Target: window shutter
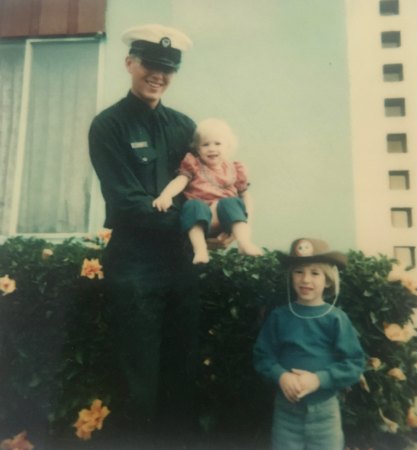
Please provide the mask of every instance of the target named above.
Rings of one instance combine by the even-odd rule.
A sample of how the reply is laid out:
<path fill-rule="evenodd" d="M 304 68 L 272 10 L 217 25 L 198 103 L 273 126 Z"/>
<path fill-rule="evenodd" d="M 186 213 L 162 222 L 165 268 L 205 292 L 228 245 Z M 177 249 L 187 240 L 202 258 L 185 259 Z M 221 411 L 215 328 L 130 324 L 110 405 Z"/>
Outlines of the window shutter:
<path fill-rule="evenodd" d="M 86 36 L 105 32 L 105 18 L 106 0 L 0 0 L 0 37 L 9 38 L 43 37 L 62 36 Z"/>

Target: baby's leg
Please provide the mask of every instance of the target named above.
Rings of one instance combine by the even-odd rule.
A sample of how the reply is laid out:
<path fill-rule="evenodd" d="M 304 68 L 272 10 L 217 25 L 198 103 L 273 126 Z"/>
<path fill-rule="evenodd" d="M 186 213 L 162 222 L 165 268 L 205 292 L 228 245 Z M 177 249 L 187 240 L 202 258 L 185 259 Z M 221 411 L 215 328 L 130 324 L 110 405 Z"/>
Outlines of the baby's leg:
<path fill-rule="evenodd" d="M 251 230 L 249 224 L 246 222 L 234 222 L 232 226 L 232 232 L 237 242 L 240 253 L 251 256 L 259 256 L 263 255 L 262 249 L 253 243 L 251 237 Z"/>
<path fill-rule="evenodd" d="M 194 254 L 193 263 L 196 264 L 207 263 L 209 260 L 209 255 L 205 239 L 205 235 L 211 222 L 212 215 L 209 206 L 202 201 L 193 199 L 185 202 L 181 211 L 181 226 L 183 231 L 187 231 L 193 248 Z"/>
<path fill-rule="evenodd" d="M 216 200 L 211 203 L 209 207 L 212 215 L 209 230 L 209 234 L 207 234 L 211 237 L 216 236 L 222 231 L 222 228 L 220 224 L 217 212 L 218 201 Z"/>
<path fill-rule="evenodd" d="M 193 249 L 194 253 L 193 264 L 203 264 L 209 262 L 209 255 L 207 246 L 205 238 L 204 227 L 200 224 L 195 224 L 188 232 L 188 233 Z"/>
<path fill-rule="evenodd" d="M 247 215 L 244 203 L 240 198 L 236 197 L 226 198 L 219 201 L 217 209 L 219 220 L 225 232 L 233 233 L 238 245 L 239 251 L 246 255 L 255 256 L 259 256 L 263 254 L 263 250 L 254 244 L 251 239 L 251 229 L 247 221 Z"/>

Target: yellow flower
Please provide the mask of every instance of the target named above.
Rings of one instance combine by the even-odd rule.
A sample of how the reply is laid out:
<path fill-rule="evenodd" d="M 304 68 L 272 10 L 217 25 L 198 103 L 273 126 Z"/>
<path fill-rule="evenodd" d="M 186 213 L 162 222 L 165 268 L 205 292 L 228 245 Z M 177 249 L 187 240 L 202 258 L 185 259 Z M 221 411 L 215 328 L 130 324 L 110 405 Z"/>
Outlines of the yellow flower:
<path fill-rule="evenodd" d="M 106 418 L 110 411 L 106 406 L 102 406 L 102 401 L 96 398 L 92 403 L 89 409 L 82 409 L 78 414 L 78 419 L 73 426 L 77 429 L 76 434 L 80 439 L 87 440 L 91 438 L 91 433 L 97 429 L 100 430 L 102 429 L 104 419 Z"/>
<path fill-rule="evenodd" d="M 208 366 L 209 366 L 213 363 L 212 362 L 211 358 L 208 357 L 204 359 L 203 364 L 203 365 Z"/>
<path fill-rule="evenodd" d="M 112 234 L 112 230 L 110 229 L 102 229 L 98 234 L 99 239 L 106 245 L 107 245 L 110 240 Z"/>
<path fill-rule="evenodd" d="M 27 432 L 26 434 L 26 431 L 22 431 L 22 432 L 13 437 L 13 439 L 7 439 L 3 440 L 0 444 L 0 449 L 3 450 L 31 450 L 35 447 L 26 439 Z"/>
<path fill-rule="evenodd" d="M 387 372 L 389 376 L 399 381 L 403 381 L 406 380 L 406 377 L 402 370 L 399 368 L 392 368 Z"/>
<path fill-rule="evenodd" d="M 411 294 L 416 295 L 417 295 L 417 285 L 416 281 L 409 276 L 404 276 L 401 281 L 402 286 L 406 288 Z"/>
<path fill-rule="evenodd" d="M 359 380 L 359 384 L 362 389 L 369 393 L 370 393 L 370 389 L 366 379 L 364 375 L 362 374 Z"/>
<path fill-rule="evenodd" d="M 390 282 L 402 281 L 401 280 L 405 273 L 404 267 L 400 264 L 394 264 L 391 266 L 391 270 L 388 275 L 386 279 Z"/>
<path fill-rule="evenodd" d="M 417 428 L 417 419 L 416 410 L 415 406 L 411 406 L 408 410 L 407 417 L 406 421 L 408 426 L 409 426 L 412 428 Z"/>
<path fill-rule="evenodd" d="M 387 276 L 388 281 L 393 282 L 397 282 L 397 281 L 401 282 L 402 286 L 406 288 L 412 295 L 417 295 L 417 283 L 405 270 L 403 265 L 399 264 L 393 264 L 391 272 Z"/>
<path fill-rule="evenodd" d="M 416 330 L 414 326 L 411 322 L 410 322 L 403 326 L 404 339 L 405 337 L 406 341 L 410 340 L 412 337 L 416 336 Z"/>
<path fill-rule="evenodd" d="M 103 279 L 104 277 L 102 270 L 102 265 L 100 264 L 98 259 L 90 259 L 90 260 L 85 258 L 83 262 L 82 268 L 81 271 L 81 276 L 88 277 L 86 278 L 93 279 L 96 275 L 99 279 Z"/>
<path fill-rule="evenodd" d="M 396 342 L 408 342 L 415 333 L 414 327 L 410 324 L 407 324 L 404 328 L 397 324 L 388 324 L 384 323 L 384 332 L 386 337 L 390 340 Z"/>
<path fill-rule="evenodd" d="M 379 412 L 384 424 L 381 428 L 384 430 L 382 431 L 386 431 L 390 433 L 397 433 L 399 426 L 399 424 L 391 420 L 384 416 L 381 409 L 379 409 Z"/>
<path fill-rule="evenodd" d="M 3 293 L 2 295 L 6 295 L 11 293 L 15 291 L 16 289 L 16 284 L 15 280 L 11 279 L 10 279 L 8 275 L 4 275 L 6 276 L 0 277 L 0 291 L 4 292 Z"/>
<path fill-rule="evenodd" d="M 376 357 L 370 357 L 368 360 L 368 364 L 371 368 L 376 369 L 378 369 L 381 365 L 382 364 L 380 359 Z"/>
<path fill-rule="evenodd" d="M 43 248 L 42 255 L 42 259 L 46 260 L 47 259 L 53 255 L 53 251 L 51 249 L 45 248 L 44 250 Z"/>

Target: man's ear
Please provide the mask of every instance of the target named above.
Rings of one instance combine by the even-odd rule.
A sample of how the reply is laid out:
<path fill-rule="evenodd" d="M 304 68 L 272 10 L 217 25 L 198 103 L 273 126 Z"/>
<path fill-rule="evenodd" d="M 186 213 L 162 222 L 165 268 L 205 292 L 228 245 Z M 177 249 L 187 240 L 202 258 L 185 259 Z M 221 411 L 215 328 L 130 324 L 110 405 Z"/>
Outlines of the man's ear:
<path fill-rule="evenodd" d="M 129 73 L 132 73 L 132 68 L 134 61 L 132 57 L 128 55 L 125 59 L 125 64 L 126 68 Z"/>

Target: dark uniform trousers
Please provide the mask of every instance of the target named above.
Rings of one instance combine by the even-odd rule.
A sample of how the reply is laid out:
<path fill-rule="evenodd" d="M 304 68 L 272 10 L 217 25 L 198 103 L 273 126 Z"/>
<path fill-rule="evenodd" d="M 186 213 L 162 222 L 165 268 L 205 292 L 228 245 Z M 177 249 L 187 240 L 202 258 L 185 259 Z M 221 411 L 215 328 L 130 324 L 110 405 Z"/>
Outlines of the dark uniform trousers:
<path fill-rule="evenodd" d="M 199 305 L 195 269 L 181 251 L 180 236 L 176 233 L 145 231 L 137 231 L 114 229 L 103 260 L 109 298 L 115 348 L 129 397 L 126 406 L 126 424 L 139 433 L 156 432 L 155 427 L 160 427 L 186 433 L 193 423 L 193 403 L 198 354 Z"/>
<path fill-rule="evenodd" d="M 161 424 L 170 425 L 177 434 L 184 429 L 191 414 L 196 367 L 199 312 L 197 289 L 197 277 L 194 273 L 190 255 L 184 254 L 179 221 L 178 204 L 165 213 L 158 212 L 152 205 L 152 201 L 175 176 L 180 163 L 188 149 L 195 127 L 194 122 L 183 114 L 160 104 L 153 110 L 130 91 L 127 96 L 95 117 L 90 128 L 89 137 L 90 156 L 99 179 L 106 204 L 106 226 L 114 231 L 103 256 L 104 275 L 107 286 L 115 351 L 120 364 L 124 394 L 110 403 L 112 411 L 102 431 L 109 430 L 111 422 L 118 428 L 115 418 L 125 416 L 120 422 L 139 436 Z M 133 438 L 133 448 L 147 449 Z M 114 434 L 125 439 L 127 432 Z M 127 448 L 120 443 L 110 448 Z"/>

